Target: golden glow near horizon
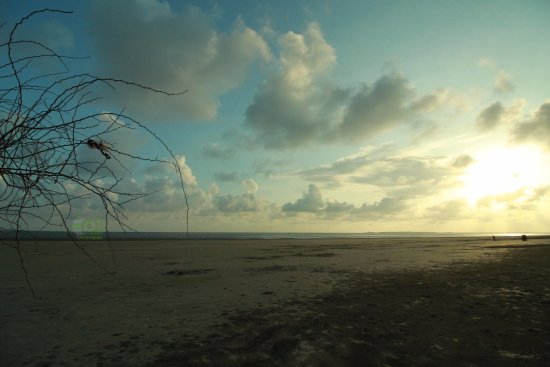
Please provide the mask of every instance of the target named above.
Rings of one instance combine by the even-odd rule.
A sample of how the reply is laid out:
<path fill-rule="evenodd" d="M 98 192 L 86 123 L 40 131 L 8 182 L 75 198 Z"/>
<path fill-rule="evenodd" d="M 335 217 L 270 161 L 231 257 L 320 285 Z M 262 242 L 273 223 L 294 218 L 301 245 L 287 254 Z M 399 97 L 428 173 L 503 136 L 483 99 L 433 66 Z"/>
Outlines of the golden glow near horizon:
<path fill-rule="evenodd" d="M 515 196 L 519 202 L 524 200 L 539 186 L 543 184 L 546 178 L 545 169 L 542 160 L 542 152 L 537 148 L 530 146 L 523 146 L 519 147 L 494 147 L 480 153 L 473 164 L 467 170 L 463 178 L 464 185 L 462 193 L 472 205 L 485 198 L 490 197 Z"/>

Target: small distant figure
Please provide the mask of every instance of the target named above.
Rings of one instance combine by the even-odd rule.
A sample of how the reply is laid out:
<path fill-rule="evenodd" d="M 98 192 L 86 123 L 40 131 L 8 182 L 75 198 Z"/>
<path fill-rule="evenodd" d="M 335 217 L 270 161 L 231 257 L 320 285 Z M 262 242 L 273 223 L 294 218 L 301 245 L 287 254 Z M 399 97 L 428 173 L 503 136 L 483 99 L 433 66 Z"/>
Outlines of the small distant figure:
<path fill-rule="evenodd" d="M 110 159 L 111 157 L 107 152 L 109 148 L 105 143 L 101 142 L 97 142 L 92 139 L 87 140 L 87 144 L 90 148 L 94 149 L 94 148 L 99 150 L 106 159 Z"/>
<path fill-rule="evenodd" d="M 521 238 L 522 238 L 522 241 L 527 241 L 527 237 L 524 233 Z"/>
<path fill-rule="evenodd" d="M 493 235 L 492 237 L 494 241 L 496 241 L 496 237 Z"/>

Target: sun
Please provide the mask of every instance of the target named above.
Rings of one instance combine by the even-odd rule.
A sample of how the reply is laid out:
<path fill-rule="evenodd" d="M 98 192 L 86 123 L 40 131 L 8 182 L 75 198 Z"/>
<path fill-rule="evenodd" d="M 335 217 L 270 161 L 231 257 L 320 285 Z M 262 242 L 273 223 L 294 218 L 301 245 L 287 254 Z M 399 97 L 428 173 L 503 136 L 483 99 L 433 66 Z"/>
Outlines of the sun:
<path fill-rule="evenodd" d="M 476 155 L 475 161 L 466 171 L 463 177 L 463 193 L 470 203 L 474 204 L 480 199 L 489 196 L 495 196 L 517 192 L 521 190 L 530 190 L 542 184 L 544 180 L 545 170 L 542 161 L 542 152 L 534 147 L 525 146 L 521 147 L 502 147 L 492 148 Z"/>

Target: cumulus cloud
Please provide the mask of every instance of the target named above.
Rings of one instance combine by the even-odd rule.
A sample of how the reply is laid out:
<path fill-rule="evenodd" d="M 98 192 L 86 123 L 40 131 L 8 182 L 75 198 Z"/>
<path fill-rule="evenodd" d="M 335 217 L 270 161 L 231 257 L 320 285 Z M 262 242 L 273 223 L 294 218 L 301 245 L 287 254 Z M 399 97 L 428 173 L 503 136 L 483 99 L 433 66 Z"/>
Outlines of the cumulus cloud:
<path fill-rule="evenodd" d="M 332 201 L 327 201 L 326 204 L 325 210 L 327 214 L 340 213 L 350 212 L 355 209 L 355 205 L 346 202 Z"/>
<path fill-rule="evenodd" d="M 338 104 L 347 97 L 347 92 L 326 83 L 322 79 L 335 63 L 336 58 L 334 50 L 324 39 L 318 24 L 312 23 L 307 28 L 303 35 L 289 32 L 279 38 L 279 44 L 281 51 L 279 62 L 281 70 L 263 83 L 259 88 L 252 103 L 246 111 L 246 124 L 267 147 L 274 148 L 281 148 L 295 146 L 312 140 L 319 137 L 328 130 L 331 122 L 337 112 Z"/>
<path fill-rule="evenodd" d="M 191 168 L 186 162 L 186 157 L 182 155 L 176 155 L 175 158 L 181 172 L 181 178 L 183 182 L 186 187 L 196 187 L 198 184 L 197 180 L 193 173 Z M 168 163 L 158 162 L 145 168 L 144 173 L 149 177 L 159 176 L 166 177 L 177 172 L 174 166 Z M 171 162 L 171 159 L 166 159 L 167 162 Z"/>
<path fill-rule="evenodd" d="M 527 103 L 525 99 L 521 98 L 513 100 L 509 106 L 505 106 L 500 102 L 496 102 L 483 109 L 478 115 L 476 121 L 476 126 L 478 130 L 483 132 L 493 130 L 501 126 L 504 126 L 516 123 L 522 117 L 524 109 Z"/>
<path fill-rule="evenodd" d="M 543 103 L 538 110 L 532 114 L 529 118 L 515 126 L 511 133 L 513 141 L 518 142 L 522 142 L 531 141 L 543 144 L 548 149 L 550 149 L 550 102 Z"/>
<path fill-rule="evenodd" d="M 363 84 L 355 88 L 341 87 L 330 80 L 330 72 L 337 61 L 334 49 L 326 42 L 318 24 L 312 22 L 302 35 L 290 31 L 279 38 L 280 54 L 278 62 L 280 69 L 260 85 L 251 104 L 246 111 L 246 126 L 250 128 L 256 141 L 268 148 L 290 148 L 314 142 L 359 141 L 381 133 L 408 121 L 412 121 L 420 114 L 432 112 L 444 106 L 459 106 L 455 102 L 456 96 L 448 90 L 440 89 L 418 96 L 411 82 L 405 76 L 395 71 L 382 76 L 371 85 Z"/>
<path fill-rule="evenodd" d="M 363 218 L 369 218 L 374 219 L 383 217 L 389 215 L 393 214 L 397 214 L 406 209 L 406 206 L 404 202 L 396 198 L 390 197 L 386 197 L 381 200 L 372 204 L 365 203 L 360 207 L 353 211 L 353 215 Z"/>
<path fill-rule="evenodd" d="M 314 185 L 310 184 L 308 188 L 308 191 L 303 193 L 301 198 L 298 199 L 294 202 L 288 202 L 282 206 L 282 212 L 305 212 L 314 213 L 319 212 L 325 208 L 325 203 L 322 198 L 320 190 Z"/>
<path fill-rule="evenodd" d="M 346 111 L 344 119 L 338 129 L 341 135 L 348 140 L 357 140 L 370 137 L 378 133 L 393 127 L 403 120 L 408 114 L 410 110 L 407 106 L 407 102 L 410 100 L 414 93 L 411 85 L 401 74 L 392 74 L 383 76 L 377 80 L 372 88 L 364 86 L 352 97 Z"/>
<path fill-rule="evenodd" d="M 430 112 L 434 111 L 443 106 L 450 104 L 459 109 L 463 108 L 464 101 L 463 97 L 452 91 L 448 89 L 441 88 L 431 92 L 430 92 L 419 98 L 412 103 L 410 107 L 413 111 L 424 112 Z"/>
<path fill-rule="evenodd" d="M 189 90 L 184 96 L 168 97 L 133 88 L 121 88 L 109 96 L 135 113 L 150 117 L 152 111 L 163 111 L 164 116 L 179 117 L 186 116 L 197 119 L 213 119 L 216 115 L 219 96 L 241 83 L 251 63 L 258 58 L 269 60 L 271 56 L 269 48 L 260 35 L 237 19 L 230 33 L 220 33 L 214 28 L 214 16 L 203 12 L 198 7 L 188 6 L 179 11 L 172 9 L 169 3 L 152 0 L 123 0 L 114 2 L 106 0 L 95 0 L 89 15 L 91 31 L 98 56 L 98 72 L 102 75 L 134 81 L 158 89 L 174 92 Z"/>
<path fill-rule="evenodd" d="M 476 123 L 477 128 L 482 131 L 492 130 L 500 125 L 502 118 L 505 112 L 504 106 L 500 102 L 496 102 L 481 111 L 477 118 Z"/>
<path fill-rule="evenodd" d="M 181 173 L 181 178 L 185 186 L 192 187 L 198 186 L 197 185 L 197 180 L 195 176 L 194 176 L 190 167 L 186 164 L 186 160 L 185 156 L 176 156 L 177 163 L 179 166 Z"/>
<path fill-rule="evenodd" d="M 302 197 L 293 202 L 289 202 L 283 205 L 281 209 L 286 213 L 313 213 L 319 216 L 330 217 L 346 215 L 351 219 L 376 219 L 385 216 L 398 213 L 406 208 L 405 202 L 392 197 L 383 197 L 380 201 L 369 204 L 364 202 L 359 208 L 350 203 L 337 201 L 325 201 L 322 196 L 321 192 L 316 185 L 310 184 L 307 192 L 302 193 Z"/>
<path fill-rule="evenodd" d="M 255 212 L 260 210 L 260 207 L 254 195 L 249 193 L 238 195 L 232 195 L 216 196 L 214 199 L 214 210 L 224 213 L 251 212 Z"/>
<path fill-rule="evenodd" d="M 211 210 L 204 212 L 203 214 L 211 215 L 220 214 L 230 214 L 252 212 L 259 212 L 265 210 L 269 205 L 255 195 L 259 189 L 259 185 L 254 180 L 249 178 L 241 181 L 244 193 L 235 195 L 230 194 L 222 195 L 218 193 L 213 197 Z"/>
<path fill-rule="evenodd" d="M 265 211 L 269 207 L 268 203 L 255 196 L 260 186 L 252 179 L 246 179 L 241 182 L 245 193 L 237 194 L 223 194 L 217 185 L 213 184 L 208 188 L 204 189 L 199 186 L 196 178 L 187 164 L 184 156 L 176 156 L 180 166 L 189 204 L 191 216 L 202 217 L 215 217 L 219 215 L 232 215 L 240 213 Z M 155 193 L 130 203 L 127 207 L 134 213 L 157 213 L 161 212 L 184 216 L 185 212 L 185 199 L 174 170 L 156 164 L 148 168 L 142 181 L 130 180 L 124 184 L 126 190 L 137 193 Z"/>

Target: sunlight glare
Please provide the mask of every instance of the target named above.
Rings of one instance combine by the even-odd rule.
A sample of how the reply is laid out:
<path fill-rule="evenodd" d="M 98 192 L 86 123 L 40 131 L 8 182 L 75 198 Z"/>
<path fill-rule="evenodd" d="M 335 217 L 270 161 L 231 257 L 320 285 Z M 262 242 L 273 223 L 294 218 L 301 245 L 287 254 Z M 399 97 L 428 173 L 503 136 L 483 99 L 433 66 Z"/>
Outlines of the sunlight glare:
<path fill-rule="evenodd" d="M 541 160 L 541 151 L 534 148 L 525 146 L 526 147 L 511 148 L 501 147 L 488 150 L 480 154 L 476 158 L 476 162 L 469 167 L 463 176 L 464 188 L 464 195 L 472 205 L 480 199 L 484 197 L 512 193 L 524 189 L 530 189 L 542 184 L 544 170 Z"/>

